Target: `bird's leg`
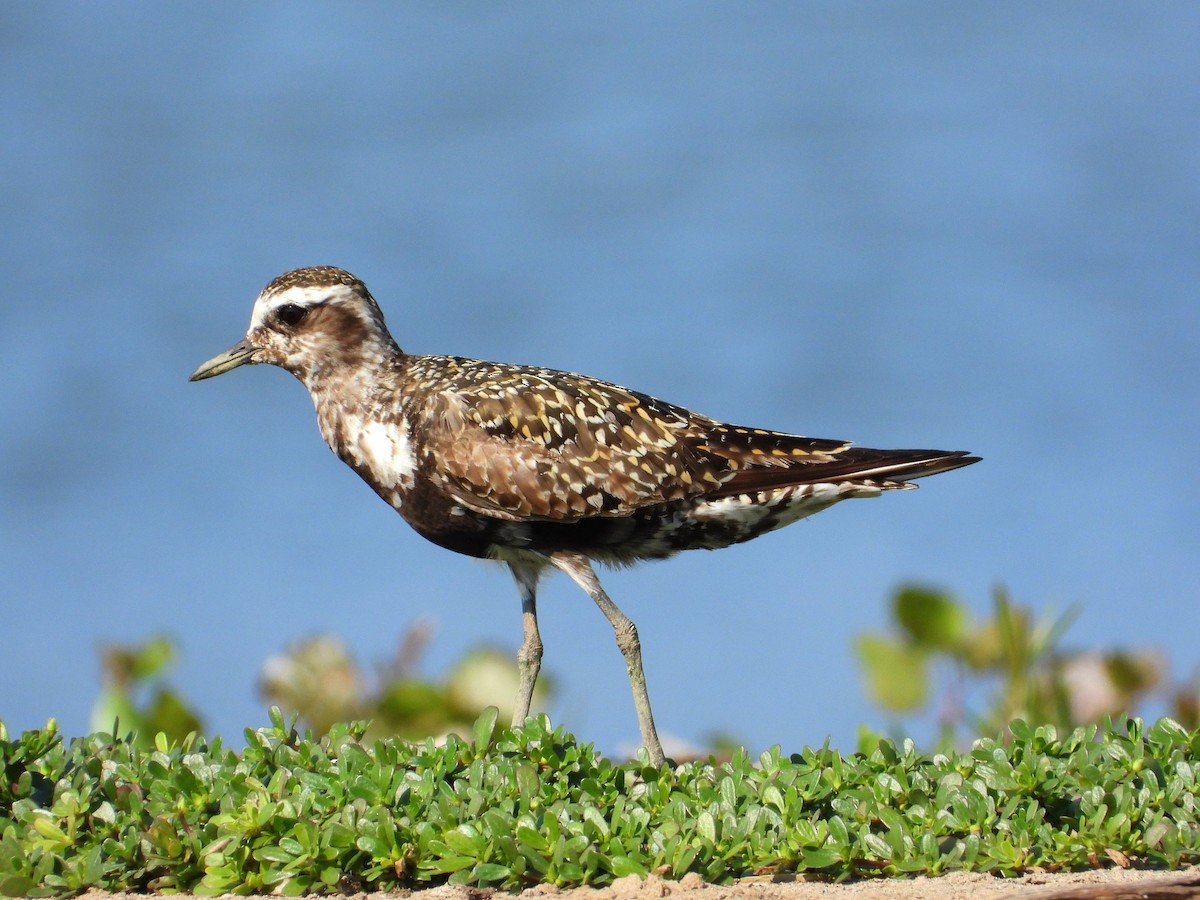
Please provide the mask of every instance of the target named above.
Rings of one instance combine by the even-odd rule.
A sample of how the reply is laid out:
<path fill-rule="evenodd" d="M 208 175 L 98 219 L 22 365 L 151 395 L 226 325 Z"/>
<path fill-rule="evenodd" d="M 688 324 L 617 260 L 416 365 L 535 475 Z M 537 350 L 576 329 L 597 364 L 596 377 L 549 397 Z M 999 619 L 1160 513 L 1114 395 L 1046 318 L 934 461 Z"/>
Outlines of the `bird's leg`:
<path fill-rule="evenodd" d="M 541 566 L 520 562 L 509 561 L 509 566 L 521 595 L 524 640 L 517 654 L 519 682 L 512 723 L 514 727 L 523 725 L 529 716 L 533 693 L 540 670 L 543 653 L 543 646 L 538 628 L 536 608 L 536 592 Z"/>
<path fill-rule="evenodd" d="M 549 555 L 551 562 L 571 577 L 595 602 L 613 627 L 617 644 L 626 662 L 643 742 L 653 765 L 661 766 L 665 758 L 653 720 L 640 651 L 640 642 L 636 626 L 617 606 L 603 589 L 588 559 L 580 554 L 569 552 L 557 552 Z"/>

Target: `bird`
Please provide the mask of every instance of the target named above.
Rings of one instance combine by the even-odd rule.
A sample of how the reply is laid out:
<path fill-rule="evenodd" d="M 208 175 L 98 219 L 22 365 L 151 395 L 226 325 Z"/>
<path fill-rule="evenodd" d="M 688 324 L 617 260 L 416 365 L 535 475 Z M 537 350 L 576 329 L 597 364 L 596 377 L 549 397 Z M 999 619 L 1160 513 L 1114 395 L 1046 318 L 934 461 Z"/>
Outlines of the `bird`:
<path fill-rule="evenodd" d="M 627 669 L 644 748 L 653 766 L 666 761 L 651 709 L 637 628 L 603 589 L 593 564 L 620 565 L 667 558 L 683 550 L 724 548 L 778 529 L 849 498 L 865 498 L 917 486 L 909 481 L 976 463 L 980 458 L 963 451 L 862 449 L 847 442 L 732 425 L 612 383 L 556 369 L 404 352 L 389 332 L 380 307 L 362 280 L 339 267 L 317 266 L 288 271 L 269 282 L 256 298 L 245 338 L 198 367 L 188 380 L 201 381 L 249 364 L 271 364 L 289 371 L 305 385 L 314 403 L 319 431 L 330 448 L 421 536 L 453 552 L 507 563 L 521 599 L 523 639 L 516 656 L 519 680 L 512 725 L 525 724 L 544 654 L 536 610 L 539 579 L 549 570 L 561 570 L 583 589 L 606 616 Z"/>

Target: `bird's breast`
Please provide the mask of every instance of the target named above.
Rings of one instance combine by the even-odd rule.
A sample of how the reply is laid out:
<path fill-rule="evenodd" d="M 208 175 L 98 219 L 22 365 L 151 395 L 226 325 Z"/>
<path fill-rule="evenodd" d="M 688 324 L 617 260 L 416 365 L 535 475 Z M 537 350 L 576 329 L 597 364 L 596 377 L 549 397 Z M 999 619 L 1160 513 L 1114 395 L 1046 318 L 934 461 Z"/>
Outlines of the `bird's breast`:
<path fill-rule="evenodd" d="M 319 415 L 322 434 L 333 451 L 352 468 L 382 497 L 398 509 L 401 505 L 403 495 L 414 487 L 417 473 L 417 457 L 414 449 L 411 423 L 403 416 L 380 417 L 340 410 L 338 415 L 328 417 Z"/>

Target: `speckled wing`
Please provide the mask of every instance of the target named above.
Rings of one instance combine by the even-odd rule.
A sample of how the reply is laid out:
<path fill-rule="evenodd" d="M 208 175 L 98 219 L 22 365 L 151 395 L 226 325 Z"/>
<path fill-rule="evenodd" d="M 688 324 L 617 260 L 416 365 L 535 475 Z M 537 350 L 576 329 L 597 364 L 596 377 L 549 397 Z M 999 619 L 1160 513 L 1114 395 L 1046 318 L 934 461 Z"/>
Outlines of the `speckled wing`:
<path fill-rule="evenodd" d="M 725 460 L 702 453 L 700 430 L 689 412 L 632 391 L 592 379 L 551 370 L 477 363 L 475 367 L 486 367 L 486 378 L 456 379 L 456 384 L 431 393 L 425 402 L 424 432 L 428 446 L 436 445 L 436 476 L 455 501 L 476 512 L 506 519 L 574 520 L 594 516 L 623 516 L 645 506 L 702 495 L 718 486 L 730 473 Z M 460 372 L 459 376 L 478 376 L 480 371 Z"/>
<path fill-rule="evenodd" d="M 726 425 L 640 393 L 594 379 L 551 370 L 454 359 L 454 377 L 427 395 L 423 427 L 428 443 L 436 445 L 436 476 L 455 501 L 473 511 L 501 518 L 568 521 L 597 516 L 621 517 L 647 506 L 743 490 L 809 480 L 800 471 L 833 462 L 847 444 Z"/>

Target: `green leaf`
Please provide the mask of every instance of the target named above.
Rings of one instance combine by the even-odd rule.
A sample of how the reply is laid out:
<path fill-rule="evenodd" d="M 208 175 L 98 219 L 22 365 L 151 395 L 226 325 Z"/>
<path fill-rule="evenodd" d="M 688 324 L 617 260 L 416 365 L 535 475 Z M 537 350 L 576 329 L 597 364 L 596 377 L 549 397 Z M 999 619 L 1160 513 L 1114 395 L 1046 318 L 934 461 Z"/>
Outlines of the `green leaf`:
<path fill-rule="evenodd" d="M 499 714 L 497 706 L 488 706 L 479 716 L 476 720 L 473 727 L 473 745 L 476 752 L 481 753 L 487 750 L 491 743 Z"/>
<path fill-rule="evenodd" d="M 549 842 L 542 833 L 525 825 L 518 825 L 516 831 L 516 837 L 532 849 L 539 852 L 543 852 L 549 849 Z"/>
<path fill-rule="evenodd" d="M 841 854 L 831 849 L 804 849 L 801 856 L 801 867 L 805 869 L 823 869 L 836 865 L 841 859 Z"/>
<path fill-rule="evenodd" d="M 282 864 L 286 864 L 293 861 L 297 854 L 290 853 L 281 847 L 269 845 L 256 849 L 252 854 L 254 858 L 260 861 Z"/>
<path fill-rule="evenodd" d="M 15 897 L 29 896 L 37 882 L 25 875 L 7 875 L 0 878 L 0 896 Z"/>
<path fill-rule="evenodd" d="M 50 841 L 64 845 L 69 845 L 70 841 L 67 835 L 58 825 L 46 818 L 39 816 L 33 820 L 33 829 L 43 837 Z"/>
<path fill-rule="evenodd" d="M 968 620 L 967 612 L 961 604 L 942 592 L 919 586 L 911 585 L 899 589 L 894 598 L 894 613 L 898 623 L 912 641 L 920 647 L 942 650 L 953 650 L 961 645 L 967 632 Z"/>
<path fill-rule="evenodd" d="M 510 868 L 506 866 L 494 863 L 483 862 L 475 865 L 471 872 L 471 878 L 481 883 L 502 881 L 510 877 L 512 873 Z"/>
<path fill-rule="evenodd" d="M 165 635 L 156 635 L 141 644 L 135 656 L 134 669 L 134 678 L 141 680 L 147 680 L 160 674 L 173 664 L 176 654 L 175 640 Z"/>
<path fill-rule="evenodd" d="M 421 868 L 437 874 L 449 874 L 460 873 L 467 874 L 479 862 L 475 856 L 444 856 L 428 863 L 422 864 Z"/>
<path fill-rule="evenodd" d="M 873 702 L 893 712 L 908 712 L 926 703 L 928 692 L 925 652 L 918 648 L 877 634 L 863 634 L 856 639 L 855 648 L 866 675 L 868 693 Z"/>
<path fill-rule="evenodd" d="M 470 856 L 477 860 L 483 849 L 483 842 L 481 837 L 471 825 L 461 825 L 457 829 L 444 833 L 443 839 L 448 847 L 456 854 L 464 856 Z"/>
<path fill-rule="evenodd" d="M 642 878 L 646 877 L 648 872 L 645 866 L 635 858 L 627 855 L 613 855 L 611 862 L 614 877 L 623 877 L 629 875 L 635 875 Z"/>

